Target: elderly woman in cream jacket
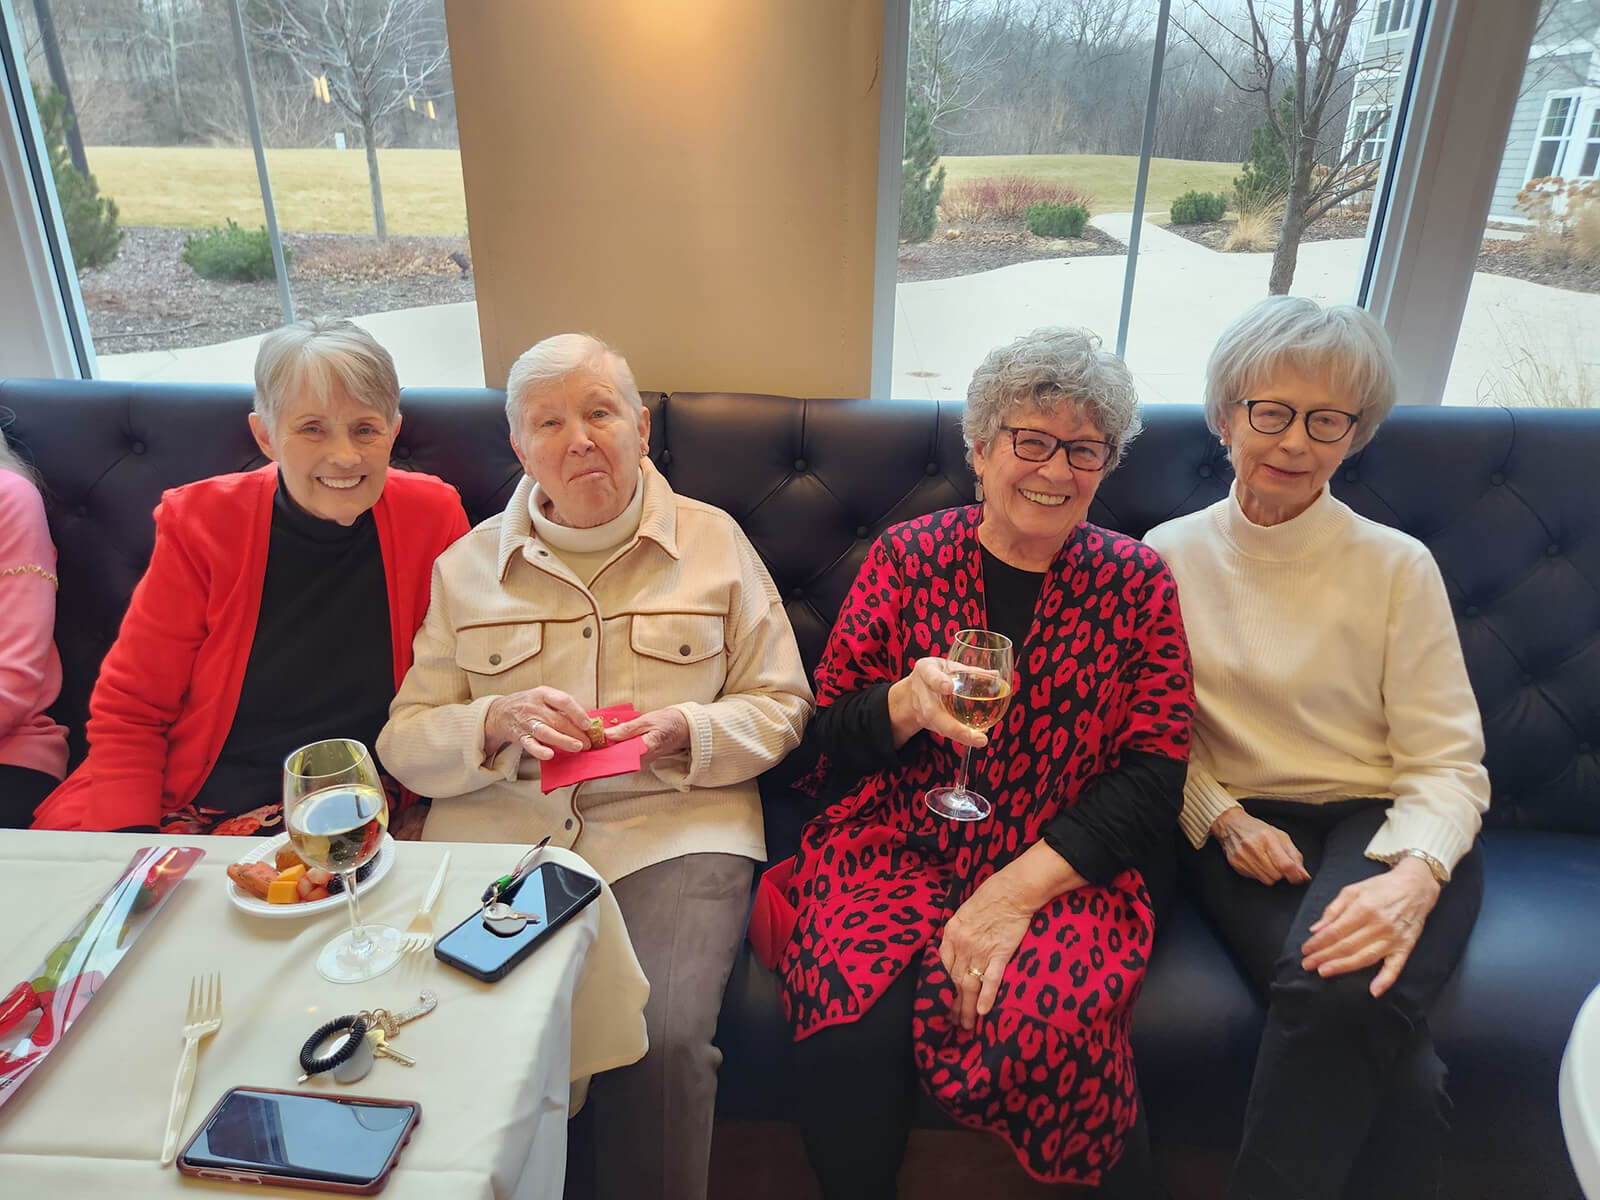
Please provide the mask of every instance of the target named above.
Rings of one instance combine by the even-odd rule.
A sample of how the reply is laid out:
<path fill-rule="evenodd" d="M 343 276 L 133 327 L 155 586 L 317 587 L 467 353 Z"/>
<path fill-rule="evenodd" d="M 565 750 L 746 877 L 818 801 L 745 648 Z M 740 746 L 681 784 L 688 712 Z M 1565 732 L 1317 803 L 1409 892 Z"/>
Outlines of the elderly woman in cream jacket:
<path fill-rule="evenodd" d="M 744 931 L 754 863 L 766 857 L 756 777 L 798 745 L 813 702 L 790 626 L 767 570 L 735 521 L 720 509 L 677 495 L 647 459 L 649 418 L 625 360 L 595 338 L 568 333 L 547 339 L 523 354 L 508 374 L 507 411 L 512 445 L 526 472 L 503 513 L 484 522 L 439 558 L 414 660 L 378 742 L 383 761 L 408 787 L 434 798 L 424 838 L 529 843 L 546 836 L 584 856 L 612 887 L 652 991 L 645 1013 L 651 1048 L 644 1061 L 595 1081 L 596 1177 L 601 1196 L 704 1197 L 719 1053 L 711 1043 L 722 993 Z M 626 703 L 642 715 L 606 730 L 610 741 L 643 736 L 639 771 L 543 792 L 539 773 L 555 752 L 587 749 L 588 710 Z"/>

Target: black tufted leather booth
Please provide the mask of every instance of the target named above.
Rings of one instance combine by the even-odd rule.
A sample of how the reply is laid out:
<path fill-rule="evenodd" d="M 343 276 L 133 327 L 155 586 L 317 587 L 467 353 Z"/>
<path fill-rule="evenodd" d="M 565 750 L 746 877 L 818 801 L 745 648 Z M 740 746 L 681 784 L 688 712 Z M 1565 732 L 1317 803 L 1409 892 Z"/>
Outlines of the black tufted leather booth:
<path fill-rule="evenodd" d="M 1455 1131 L 1444 1196 L 1566 1200 L 1578 1195 L 1557 1119 L 1556 1071 L 1573 1015 L 1600 975 L 1600 449 L 1600 412 L 1401 409 L 1335 479 L 1334 491 L 1363 514 L 1413 533 L 1430 545 L 1445 575 L 1487 734 L 1495 803 L 1486 823 L 1487 887 L 1482 914 L 1463 962 L 1433 1017 L 1440 1049 L 1450 1067 Z M 652 456 L 678 490 L 724 507 L 739 520 L 773 572 L 808 664 L 815 664 L 835 612 L 871 539 L 890 523 L 973 497 L 954 405 L 919 402 L 809 401 L 779 396 L 652 393 Z M 0 380 L 0 405 L 17 413 L 9 434 L 44 475 L 61 566 L 58 636 L 66 681 L 58 713 L 79 738 L 94 674 L 152 547 L 151 511 L 164 487 L 260 463 L 244 419 L 251 400 L 247 388 Z M 1136 1019 L 1136 1049 L 1159 1159 L 1175 1198 L 1216 1195 L 1237 1137 L 1261 1015 L 1211 931 L 1182 900 L 1161 935 Z M 1221 497 L 1228 484 L 1227 462 L 1193 406 L 1157 406 L 1146 412 L 1146 432 L 1102 488 L 1091 519 L 1134 534 Z M 407 390 L 395 465 L 434 472 L 456 484 L 475 522 L 502 508 L 520 470 L 506 440 L 501 394 L 489 391 Z M 730 982 L 718 1036 L 726 1057 L 718 1106 L 724 1119 L 784 1119 L 786 1042 L 772 977 L 745 955 Z M 805 815 L 782 786 L 789 763 L 764 781 L 770 854 L 788 855 Z"/>

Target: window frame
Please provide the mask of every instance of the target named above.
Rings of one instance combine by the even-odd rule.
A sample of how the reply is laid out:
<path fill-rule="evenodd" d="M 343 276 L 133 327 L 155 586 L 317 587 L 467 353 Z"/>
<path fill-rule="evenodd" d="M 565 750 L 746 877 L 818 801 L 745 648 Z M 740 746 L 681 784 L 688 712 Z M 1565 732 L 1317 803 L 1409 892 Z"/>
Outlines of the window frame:
<path fill-rule="evenodd" d="M 1545 94 L 1545 101 L 1540 111 L 1522 181 L 1524 185 L 1537 178 L 1561 177 L 1568 156 L 1571 149 L 1578 116 L 1583 107 L 1584 88 L 1555 90 Z M 1554 103 L 1563 100 L 1571 102 L 1563 122 L 1563 132 L 1558 136 L 1544 133 Z M 1555 140 L 1557 147 L 1551 164 L 1552 170 L 1547 174 L 1536 174 L 1535 168 L 1545 144 Z"/>
<path fill-rule="evenodd" d="M 1372 38 L 1388 37 L 1407 32 L 1413 28 L 1414 22 L 1416 0 L 1378 0 L 1373 19 Z"/>

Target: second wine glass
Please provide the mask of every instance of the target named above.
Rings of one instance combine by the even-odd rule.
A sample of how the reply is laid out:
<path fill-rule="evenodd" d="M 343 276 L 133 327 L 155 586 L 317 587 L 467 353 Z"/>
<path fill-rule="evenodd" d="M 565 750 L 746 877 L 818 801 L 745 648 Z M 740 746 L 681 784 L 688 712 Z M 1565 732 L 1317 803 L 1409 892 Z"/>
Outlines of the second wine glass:
<path fill-rule="evenodd" d="M 945 706 L 959 722 L 976 731 L 987 731 L 999 722 L 1010 701 L 1013 684 L 1013 649 L 1011 641 L 1003 635 L 979 628 L 958 631 L 947 658 L 955 689 L 945 700 Z M 958 778 L 954 787 L 937 787 L 924 794 L 925 804 L 935 813 L 953 820 L 974 821 L 988 817 L 993 809 L 989 799 L 967 787 L 971 748 L 964 745 Z"/>
<path fill-rule="evenodd" d="M 305 745 L 286 756 L 284 767 L 284 814 L 290 842 L 305 863 L 339 874 L 348 905 L 351 928 L 327 944 L 318 956 L 316 967 L 324 977 L 335 983 L 355 983 L 374 978 L 399 963 L 401 934 L 390 926 L 362 924 L 356 882 L 356 871 L 375 856 L 384 841 L 388 822 L 387 798 L 372 757 L 363 743 L 350 739 L 333 739 Z"/>

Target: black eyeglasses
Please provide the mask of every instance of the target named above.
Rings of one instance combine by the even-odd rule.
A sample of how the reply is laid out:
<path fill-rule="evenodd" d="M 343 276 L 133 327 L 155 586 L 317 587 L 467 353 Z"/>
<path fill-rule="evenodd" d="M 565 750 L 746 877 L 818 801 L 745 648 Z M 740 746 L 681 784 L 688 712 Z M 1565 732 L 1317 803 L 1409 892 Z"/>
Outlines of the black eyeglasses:
<path fill-rule="evenodd" d="M 1282 402 L 1262 400 L 1250 401 L 1242 400 L 1238 402 L 1246 407 L 1249 423 L 1255 431 L 1265 434 L 1279 434 L 1289 429 L 1297 415 L 1302 416 L 1308 436 L 1314 441 L 1322 443 L 1334 443 L 1343 439 L 1359 420 L 1359 415 L 1336 409 L 1313 409 L 1302 414 L 1296 409 Z"/>
<path fill-rule="evenodd" d="M 1064 449 L 1069 465 L 1077 469 L 1097 472 L 1105 469 L 1115 454 L 1115 444 L 1097 440 L 1064 440 L 1039 430 L 1001 425 L 1001 429 L 1011 434 L 1014 454 L 1021 460 L 1033 462 L 1047 462 L 1060 450 Z"/>

